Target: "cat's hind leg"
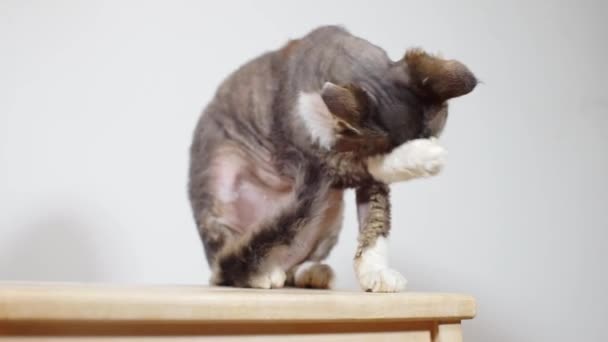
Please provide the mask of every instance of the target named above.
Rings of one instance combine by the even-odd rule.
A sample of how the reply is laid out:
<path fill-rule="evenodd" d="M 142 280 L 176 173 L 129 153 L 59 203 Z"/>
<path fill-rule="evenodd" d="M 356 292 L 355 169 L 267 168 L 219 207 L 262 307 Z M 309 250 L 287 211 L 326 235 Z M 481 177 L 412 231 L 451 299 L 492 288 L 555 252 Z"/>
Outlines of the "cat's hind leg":
<path fill-rule="evenodd" d="M 240 237 L 220 250 L 216 257 L 212 266 L 212 273 L 211 284 L 216 285 L 225 286 L 246 287 L 267 289 L 274 288 L 282 288 L 285 283 L 287 275 L 276 258 L 272 257 L 281 247 L 281 243 L 277 241 L 272 241 L 269 239 L 265 242 L 261 242 L 261 238 L 267 234 L 261 233 L 264 229 Z"/>
<path fill-rule="evenodd" d="M 342 227 L 344 206 L 343 195 L 343 191 L 337 190 L 333 190 L 331 194 L 327 199 L 327 208 L 324 214 L 319 228 L 320 238 L 305 262 L 299 264 L 290 269 L 287 276 L 287 285 L 304 288 L 329 289 L 333 287 L 335 280 L 335 274 L 331 267 L 323 262 L 328 256 L 333 248 L 336 244 Z"/>
<path fill-rule="evenodd" d="M 306 247 L 300 248 L 294 240 L 309 228 L 320 224 L 319 214 L 325 210 L 327 203 L 319 199 L 325 198 L 329 190 L 329 184 L 320 168 L 306 165 L 302 167 L 300 173 L 294 183 L 293 197 L 288 205 L 276 210 L 275 214 L 263 221 L 260 226 L 248 231 L 233 243 L 225 247 L 217 254 L 213 269 L 212 284 L 219 285 L 264 288 L 276 288 L 284 286 L 286 278 L 285 270 L 289 269 L 292 265 L 290 260 L 300 260 L 308 255 L 309 251 Z"/>

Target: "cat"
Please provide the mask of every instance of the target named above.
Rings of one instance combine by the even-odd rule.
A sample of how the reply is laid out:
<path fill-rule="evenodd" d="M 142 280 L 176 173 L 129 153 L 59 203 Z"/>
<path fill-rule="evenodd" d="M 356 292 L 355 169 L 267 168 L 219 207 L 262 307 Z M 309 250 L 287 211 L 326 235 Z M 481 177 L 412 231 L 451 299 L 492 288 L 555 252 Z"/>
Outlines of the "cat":
<path fill-rule="evenodd" d="M 406 280 L 400 273 L 389 267 L 387 260 L 387 239 L 390 228 L 389 184 L 437 174 L 443 167 L 446 151 L 437 141 L 447 119 L 447 100 L 471 92 L 478 82 L 467 67 L 455 60 L 445 60 L 418 49 L 409 49 L 402 60 L 392 62 L 382 49 L 338 26 L 323 26 L 298 39 L 292 40 L 280 49 L 263 54 L 239 68 L 220 85 L 214 97 L 203 112 L 195 129 L 191 147 L 188 191 L 194 218 L 203 243 L 207 260 L 212 270 L 211 284 L 216 285 L 261 288 L 280 288 L 284 286 L 331 288 L 335 273 L 323 261 L 337 242 L 342 223 L 344 189 L 355 188 L 359 225 L 358 245 L 354 261 L 355 271 L 362 289 L 375 292 L 396 292 L 405 289 Z"/>

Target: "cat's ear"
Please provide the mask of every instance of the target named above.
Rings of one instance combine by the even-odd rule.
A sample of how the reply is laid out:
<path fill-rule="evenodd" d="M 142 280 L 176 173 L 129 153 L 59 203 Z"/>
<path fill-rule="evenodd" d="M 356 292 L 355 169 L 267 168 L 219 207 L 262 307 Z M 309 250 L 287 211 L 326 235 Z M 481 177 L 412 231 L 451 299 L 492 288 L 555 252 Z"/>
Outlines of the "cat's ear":
<path fill-rule="evenodd" d="M 311 138 L 321 146 L 327 149 L 333 148 L 337 151 L 349 151 L 361 146 L 364 139 L 368 144 L 363 145 L 369 148 L 379 146 L 384 149 L 386 136 L 367 128 L 364 124 L 369 108 L 369 98 L 365 91 L 353 85 L 338 85 L 326 82 L 319 93 L 301 93 L 298 98 L 297 107 L 297 112 L 300 116 Z"/>
<path fill-rule="evenodd" d="M 388 150 L 390 141 L 387 135 L 383 132 L 372 127 L 365 123 L 367 115 L 369 114 L 371 100 L 368 94 L 362 89 L 355 85 L 349 84 L 344 86 L 326 82 L 321 91 L 321 97 L 333 118 L 336 139 L 333 147 L 337 152 L 356 151 L 360 156 L 370 155 L 383 152 Z"/>
<path fill-rule="evenodd" d="M 473 73 L 461 62 L 454 60 L 447 60 L 431 55 L 420 49 L 410 49 L 406 53 L 403 59 L 395 64 L 391 71 L 396 77 L 405 76 L 408 85 L 421 96 L 430 98 L 439 102 L 443 102 L 449 99 L 467 94 L 473 90 L 477 84 L 477 80 Z"/>
<path fill-rule="evenodd" d="M 358 87 L 350 84 L 343 86 L 337 85 L 330 82 L 325 82 L 321 91 L 321 96 L 325 104 L 331 113 L 336 117 L 351 123 L 357 123 L 361 121 L 368 110 L 369 106 L 369 98 L 365 91 Z"/>
<path fill-rule="evenodd" d="M 320 93 L 301 93 L 298 98 L 297 111 L 303 122 L 311 138 L 321 146 L 327 149 L 334 147 L 343 134 L 358 135 L 362 133 L 354 126 L 360 122 L 360 107 L 354 94 L 346 88 L 330 83 L 326 83 Z"/>

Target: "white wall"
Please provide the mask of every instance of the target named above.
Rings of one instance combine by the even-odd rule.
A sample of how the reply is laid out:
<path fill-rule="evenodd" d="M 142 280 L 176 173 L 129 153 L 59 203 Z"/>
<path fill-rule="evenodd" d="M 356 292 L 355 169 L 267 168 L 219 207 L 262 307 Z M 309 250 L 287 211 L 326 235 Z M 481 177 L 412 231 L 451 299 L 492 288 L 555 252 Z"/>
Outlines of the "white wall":
<path fill-rule="evenodd" d="M 474 293 L 479 302 L 479 317 L 465 325 L 469 341 L 551 341 L 606 340 L 603 324 L 608 314 L 606 263 L 608 230 L 608 99 L 606 92 L 608 49 L 606 41 L 608 6 L 603 1 L 494 1 L 281 2 L 180 1 L 150 2 L 116 1 L 0 1 L 0 279 L 168 283 L 204 283 L 209 274 L 186 200 L 187 151 L 197 116 L 222 78 L 245 61 L 323 24 L 337 23 L 385 48 L 395 60 L 408 46 L 418 45 L 463 61 L 485 82 L 467 97 L 453 101 L 444 142 L 450 152 L 449 165 L 438 178 L 398 185 L 394 190 L 394 231 L 392 235 L 392 262 L 408 276 L 412 290 Z M 344 232 L 329 261 L 337 268 L 339 288 L 356 288 L 351 262 L 355 246 L 356 221 L 350 193 Z"/>

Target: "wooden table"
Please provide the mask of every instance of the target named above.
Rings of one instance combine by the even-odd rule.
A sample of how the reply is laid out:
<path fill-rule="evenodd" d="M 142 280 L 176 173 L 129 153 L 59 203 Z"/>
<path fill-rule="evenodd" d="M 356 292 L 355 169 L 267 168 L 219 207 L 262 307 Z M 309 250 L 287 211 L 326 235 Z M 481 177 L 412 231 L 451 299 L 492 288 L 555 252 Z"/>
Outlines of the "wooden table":
<path fill-rule="evenodd" d="M 373 293 L 293 289 L 267 290 L 216 288 L 197 286 L 129 286 L 41 283 L 0 283 L 0 341 L 214 341 L 375 341 L 426 341 L 445 342 L 462 341 L 460 320 L 473 318 L 475 314 L 475 301 L 471 296 L 457 294 L 419 293 L 377 294 Z"/>

